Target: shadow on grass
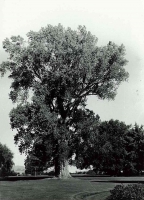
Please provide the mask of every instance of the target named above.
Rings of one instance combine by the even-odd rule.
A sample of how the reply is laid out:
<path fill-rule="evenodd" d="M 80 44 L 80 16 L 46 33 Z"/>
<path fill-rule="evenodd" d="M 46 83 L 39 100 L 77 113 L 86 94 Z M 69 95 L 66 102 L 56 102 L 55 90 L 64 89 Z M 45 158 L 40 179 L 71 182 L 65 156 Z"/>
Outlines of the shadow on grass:
<path fill-rule="evenodd" d="M 53 176 L 10 176 L 6 177 L 2 177 L 1 176 L 0 181 L 12 181 L 27 180 L 36 180 L 48 178 L 53 178 Z"/>

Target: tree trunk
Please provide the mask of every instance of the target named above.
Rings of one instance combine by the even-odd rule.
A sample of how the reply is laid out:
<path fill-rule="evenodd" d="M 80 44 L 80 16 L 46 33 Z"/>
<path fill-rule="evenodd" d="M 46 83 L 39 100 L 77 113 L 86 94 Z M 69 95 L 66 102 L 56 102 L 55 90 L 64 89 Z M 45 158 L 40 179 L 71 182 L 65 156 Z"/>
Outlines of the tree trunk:
<path fill-rule="evenodd" d="M 56 145 L 55 154 L 54 163 L 55 173 L 55 177 L 57 177 L 61 179 L 67 179 L 71 177 L 70 173 L 69 172 L 68 165 L 69 165 L 67 157 L 69 157 L 66 154 L 68 153 L 64 152 L 65 153 L 66 153 L 65 155 L 63 155 L 63 150 L 62 153 L 60 150 L 59 152 L 59 147 L 60 145 L 57 139 L 55 143 Z M 67 143 L 67 141 L 64 142 Z"/>
<path fill-rule="evenodd" d="M 59 177 L 60 173 L 60 164 L 58 156 L 57 158 L 56 156 L 54 165 L 55 173 L 55 177 Z"/>
<path fill-rule="evenodd" d="M 69 172 L 68 166 L 69 168 L 68 164 L 68 160 L 66 158 L 62 164 L 61 163 L 61 168 L 59 178 L 62 179 L 67 179 L 72 177 Z"/>

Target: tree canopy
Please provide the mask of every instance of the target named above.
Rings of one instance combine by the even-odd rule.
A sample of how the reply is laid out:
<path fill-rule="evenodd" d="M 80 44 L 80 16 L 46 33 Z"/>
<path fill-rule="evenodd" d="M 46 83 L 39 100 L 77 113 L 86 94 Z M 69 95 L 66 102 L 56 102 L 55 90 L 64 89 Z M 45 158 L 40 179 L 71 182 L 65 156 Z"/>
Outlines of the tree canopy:
<path fill-rule="evenodd" d="M 36 141 L 48 137 L 50 148 L 49 147 L 51 153 L 55 151 L 55 165 L 60 165 L 58 174 L 61 168 L 66 165 L 65 161 L 69 159 L 72 155 L 72 140 L 78 136 L 77 122 L 72 121 L 80 110 L 85 110 L 87 98 L 90 95 L 95 95 L 101 99 L 114 99 L 117 89 L 121 82 L 127 80 L 128 74 L 123 67 L 127 64 L 125 57 L 125 49 L 123 44 L 119 46 L 112 42 L 109 42 L 106 46 L 100 47 L 97 46 L 97 38 L 88 31 L 86 30 L 85 26 L 79 26 L 77 30 L 73 30 L 70 28 L 65 29 L 60 23 L 58 26 L 53 26 L 49 25 L 37 32 L 31 31 L 27 35 L 28 39 L 26 42 L 21 36 L 12 36 L 9 40 L 7 37 L 3 43 L 3 47 L 9 55 L 8 60 L 0 65 L 0 69 L 2 77 L 8 70 L 10 73 L 9 78 L 12 79 L 10 98 L 13 102 L 18 104 L 10 113 L 11 124 L 12 128 L 16 129 L 17 133 L 14 140 L 19 144 L 20 149 L 26 151 L 33 146 Z M 33 97 L 30 102 L 29 95 Z"/>
<path fill-rule="evenodd" d="M 77 152 L 76 161 L 76 165 L 82 169 L 84 168 L 88 168 L 91 166 L 93 166 L 94 171 L 98 173 L 105 173 L 111 175 L 119 175 L 123 173 L 123 175 L 140 175 L 144 169 L 144 131 L 143 127 L 136 124 L 134 126 L 130 125 L 126 125 L 125 123 L 118 120 L 110 120 L 108 121 L 100 122 L 94 127 L 89 131 L 85 130 L 84 131 L 88 138 L 89 139 L 85 138 L 78 146 L 79 151 Z"/>

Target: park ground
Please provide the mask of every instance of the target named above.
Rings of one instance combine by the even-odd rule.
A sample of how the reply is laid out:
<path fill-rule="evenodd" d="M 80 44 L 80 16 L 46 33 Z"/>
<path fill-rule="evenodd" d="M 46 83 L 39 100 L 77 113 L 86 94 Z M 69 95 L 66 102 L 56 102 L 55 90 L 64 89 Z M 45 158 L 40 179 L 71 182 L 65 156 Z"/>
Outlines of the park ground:
<path fill-rule="evenodd" d="M 0 184 L 0 200 L 79 200 L 83 199 L 88 200 L 104 200 L 110 193 L 109 191 L 114 188 L 117 184 L 121 184 L 120 183 L 108 182 L 102 182 L 105 181 L 111 180 L 113 179 L 121 181 L 126 180 L 134 180 L 138 181 L 141 177 L 133 178 L 102 178 L 93 178 L 95 177 L 87 178 L 89 177 L 85 178 L 80 177 L 78 178 L 72 178 L 67 180 L 51 179 L 32 180 L 14 181 L 1 181 Z M 100 181 L 101 182 L 96 182 L 96 181 Z"/>
<path fill-rule="evenodd" d="M 91 182 L 86 180 L 82 180 L 75 178 L 74 178 L 67 180 L 49 179 L 37 180 L 15 181 L 1 181 L 0 184 L 0 200 L 73 200 L 78 199 L 76 200 L 83 199 L 95 199 L 100 200 L 105 199 L 105 197 L 109 195 L 109 190 L 113 188 L 116 184 L 114 183 L 101 183 Z"/>

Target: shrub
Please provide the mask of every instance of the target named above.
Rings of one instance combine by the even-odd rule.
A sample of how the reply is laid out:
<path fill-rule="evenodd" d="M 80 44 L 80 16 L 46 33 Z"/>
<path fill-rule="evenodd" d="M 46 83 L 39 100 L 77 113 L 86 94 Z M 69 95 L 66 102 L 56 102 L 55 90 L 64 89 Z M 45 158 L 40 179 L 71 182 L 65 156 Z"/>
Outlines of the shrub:
<path fill-rule="evenodd" d="M 55 172 L 53 171 L 51 171 L 46 174 L 50 176 L 55 176 Z"/>
<path fill-rule="evenodd" d="M 91 175 L 96 175 L 96 173 L 92 170 L 90 170 L 86 172 L 86 174 Z"/>
<path fill-rule="evenodd" d="M 122 185 L 119 185 L 115 186 L 115 188 L 109 192 L 112 194 L 106 199 L 109 200 L 142 200 L 144 197 L 144 187 L 140 184 L 131 184 L 126 186 Z"/>
<path fill-rule="evenodd" d="M 13 170 L 12 170 L 6 175 L 9 176 L 17 176 L 17 173 Z"/>

